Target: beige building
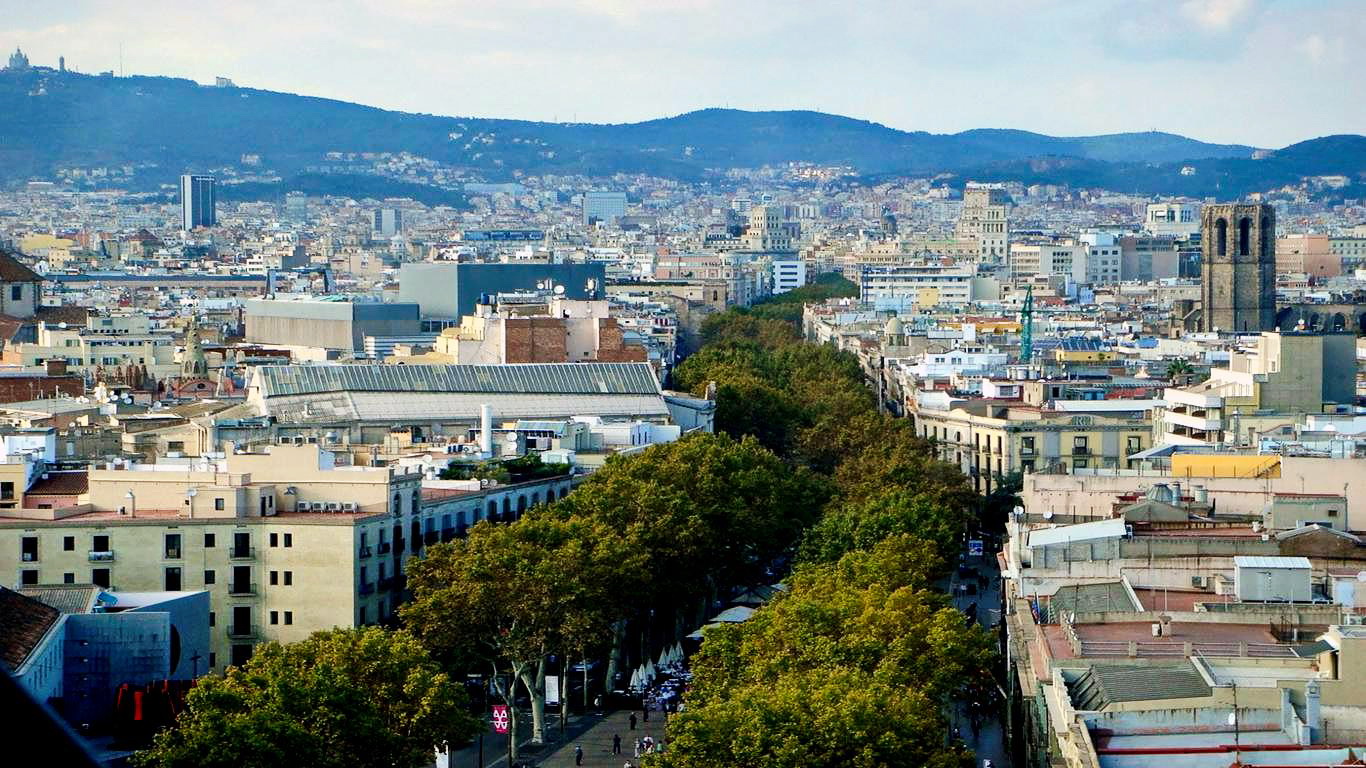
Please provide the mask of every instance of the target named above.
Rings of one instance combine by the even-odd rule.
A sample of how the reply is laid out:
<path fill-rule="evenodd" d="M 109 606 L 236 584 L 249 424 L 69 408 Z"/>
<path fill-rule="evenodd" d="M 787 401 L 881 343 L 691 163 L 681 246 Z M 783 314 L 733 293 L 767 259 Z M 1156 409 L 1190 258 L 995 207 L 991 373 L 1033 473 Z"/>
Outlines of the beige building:
<path fill-rule="evenodd" d="M 964 190 L 962 212 L 956 226 L 955 237 L 960 240 L 975 240 L 979 246 L 978 257 L 984 263 L 1000 264 L 1004 262 L 1007 256 L 1009 239 L 1009 198 L 1004 189 L 969 182 Z"/>
<path fill-rule="evenodd" d="M 937 443 L 941 459 L 953 463 L 973 480 L 975 489 L 988 493 L 999 478 L 1016 472 L 1057 471 L 1064 472 L 1095 467 L 1127 467 L 1127 457 L 1151 446 L 1151 425 L 1142 412 L 1099 412 L 1071 411 L 998 401 L 981 401 L 958 404 L 944 411 L 918 407 L 913 413 L 916 433 Z M 1125 407 L 1142 408 L 1131 403 Z"/>
<path fill-rule="evenodd" d="M 1210 378 L 1196 386 L 1165 389 L 1163 397 L 1167 405 L 1154 411 L 1153 424 L 1156 442 L 1181 445 L 1220 444 L 1255 444 L 1258 433 L 1293 423 L 1304 414 L 1332 412 L 1355 401 L 1355 334 L 1330 333 L 1263 332 L 1252 349 L 1231 353 L 1229 367 L 1212 369 Z"/>
<path fill-rule="evenodd" d="M 1342 256 L 1335 253 L 1328 235 L 1308 234 L 1288 234 L 1277 239 L 1275 245 L 1276 270 L 1278 274 L 1305 274 L 1311 278 L 1325 278 L 1339 276 L 1342 271 Z"/>

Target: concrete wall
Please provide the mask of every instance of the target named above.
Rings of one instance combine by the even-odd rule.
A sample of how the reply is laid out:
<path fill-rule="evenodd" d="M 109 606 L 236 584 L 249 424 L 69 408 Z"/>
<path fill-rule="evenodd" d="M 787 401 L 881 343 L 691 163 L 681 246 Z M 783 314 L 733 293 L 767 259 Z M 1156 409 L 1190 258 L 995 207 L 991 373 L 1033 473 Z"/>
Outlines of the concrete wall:
<path fill-rule="evenodd" d="M 549 280 L 564 287 L 564 297 L 574 299 L 590 298 L 585 284 L 591 279 L 595 280 L 599 297 L 605 293 L 605 267 L 602 263 L 580 264 L 520 263 L 500 264 L 461 264 L 447 262 L 443 263 L 405 263 L 400 266 L 400 300 L 419 303 L 422 316 L 454 319 L 473 312 L 481 294 L 536 290 L 538 282 Z"/>

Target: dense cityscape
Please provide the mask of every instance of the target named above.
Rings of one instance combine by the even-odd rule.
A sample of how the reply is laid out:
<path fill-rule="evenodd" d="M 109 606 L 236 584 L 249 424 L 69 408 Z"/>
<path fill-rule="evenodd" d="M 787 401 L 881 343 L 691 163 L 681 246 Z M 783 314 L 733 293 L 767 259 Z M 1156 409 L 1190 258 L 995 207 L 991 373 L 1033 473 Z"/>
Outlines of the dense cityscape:
<path fill-rule="evenodd" d="M 466 120 L 427 154 L 406 140 L 349 143 L 261 144 L 244 129 L 226 160 L 43 128 L 56 100 L 103 91 L 115 113 L 202 96 L 203 110 L 301 109 L 305 99 L 238 86 L 229 76 L 196 85 L 39 60 L 17 46 L 1 73 L 0 193 L 0 695 L 30 763 L 79 766 L 427 766 L 1092 768 L 1361 765 L 1366 747 L 1366 485 L 1366 137 L 1336 136 L 1277 149 L 1208 144 L 1168 134 L 1029 139 L 1047 151 L 963 144 L 996 164 L 935 158 L 868 166 L 866 150 L 752 150 L 715 138 L 727 130 L 797 144 L 837 130 L 804 114 L 712 110 L 673 119 L 686 145 L 615 150 L 589 131 L 638 127 Z"/>

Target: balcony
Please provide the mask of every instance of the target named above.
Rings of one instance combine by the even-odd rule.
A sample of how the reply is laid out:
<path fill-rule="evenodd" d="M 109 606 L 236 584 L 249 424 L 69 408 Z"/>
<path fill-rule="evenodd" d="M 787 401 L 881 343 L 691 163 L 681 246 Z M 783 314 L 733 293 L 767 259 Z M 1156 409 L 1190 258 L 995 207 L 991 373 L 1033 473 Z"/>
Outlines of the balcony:
<path fill-rule="evenodd" d="M 365 583 L 361 583 L 358 588 L 358 593 L 363 596 L 372 594 L 375 590 L 375 584 L 367 582 Z"/>
<path fill-rule="evenodd" d="M 380 542 L 378 545 L 378 550 L 379 554 L 388 554 L 391 550 L 391 544 L 388 542 Z"/>
<path fill-rule="evenodd" d="M 234 625 L 227 628 L 227 633 L 230 638 L 242 640 L 242 639 L 251 640 L 256 639 L 257 633 L 255 626 L 250 625 Z"/>
<path fill-rule="evenodd" d="M 254 547 L 234 547 L 229 550 L 229 560 L 254 560 L 256 557 L 256 551 Z"/>
<path fill-rule="evenodd" d="M 258 594 L 258 587 L 256 583 L 237 582 L 229 584 L 228 594 L 234 596 L 248 596 Z"/>
<path fill-rule="evenodd" d="M 1091 452 L 1088 446 L 1074 446 L 1072 450 L 1072 456 L 1090 456 Z"/>
<path fill-rule="evenodd" d="M 378 581 L 378 587 L 382 590 L 391 590 L 395 585 L 396 579 L 393 577 L 381 577 Z"/>
<path fill-rule="evenodd" d="M 358 556 L 361 558 L 367 558 L 372 556 L 373 554 L 372 548 L 368 546 L 360 546 Z"/>
<path fill-rule="evenodd" d="M 95 551 L 93 550 L 88 552 L 88 562 L 113 562 L 115 559 L 115 553 L 111 550 L 105 550 Z"/>
<path fill-rule="evenodd" d="M 1199 411 L 1200 416 L 1192 413 L 1184 413 L 1172 410 L 1168 410 L 1162 414 L 1162 420 L 1168 425 L 1176 425 L 1203 432 L 1214 432 L 1222 430 L 1222 420 L 1218 418 L 1209 418 L 1204 411 Z"/>

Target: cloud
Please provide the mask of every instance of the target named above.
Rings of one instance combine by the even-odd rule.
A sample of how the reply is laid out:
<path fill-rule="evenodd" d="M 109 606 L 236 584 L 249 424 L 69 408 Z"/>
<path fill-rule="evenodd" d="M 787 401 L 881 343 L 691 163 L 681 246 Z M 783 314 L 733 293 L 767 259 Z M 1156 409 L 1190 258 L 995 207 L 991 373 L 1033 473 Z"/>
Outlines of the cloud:
<path fill-rule="evenodd" d="M 1246 15 L 1252 10 L 1253 3 L 1249 0 L 1187 0 L 1180 7 L 1181 15 L 1208 30 L 1227 30 L 1233 22 Z"/>

